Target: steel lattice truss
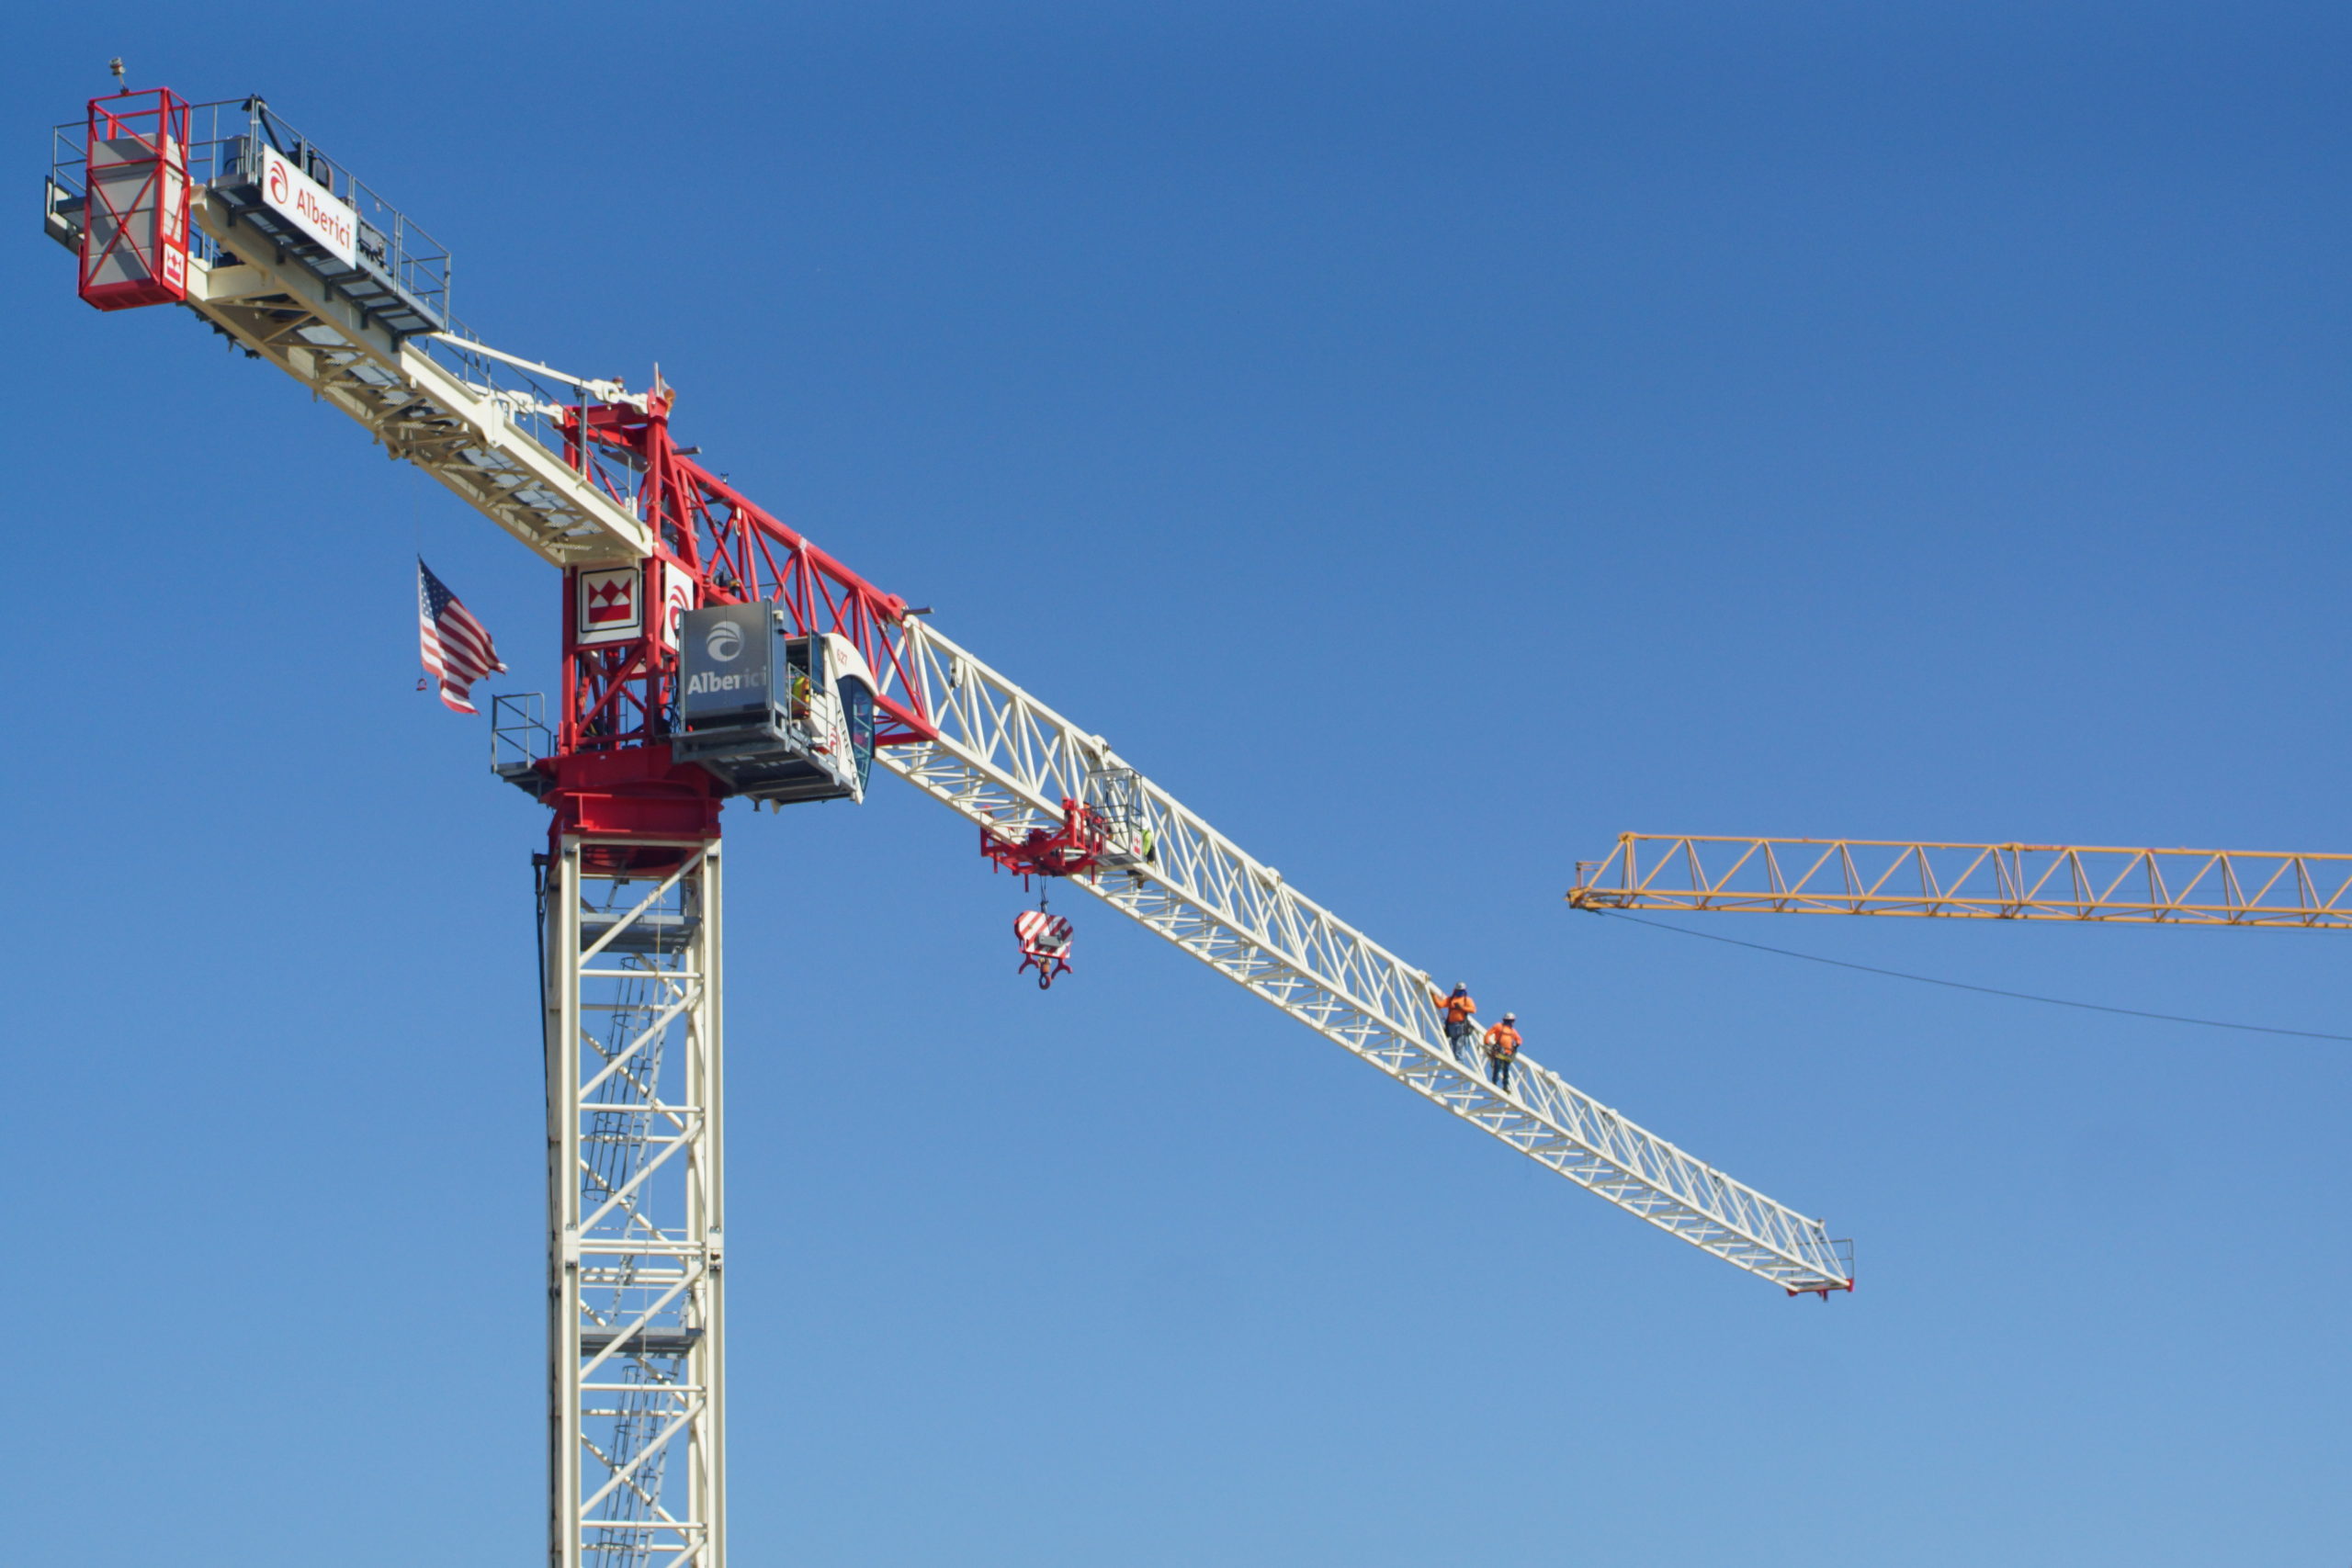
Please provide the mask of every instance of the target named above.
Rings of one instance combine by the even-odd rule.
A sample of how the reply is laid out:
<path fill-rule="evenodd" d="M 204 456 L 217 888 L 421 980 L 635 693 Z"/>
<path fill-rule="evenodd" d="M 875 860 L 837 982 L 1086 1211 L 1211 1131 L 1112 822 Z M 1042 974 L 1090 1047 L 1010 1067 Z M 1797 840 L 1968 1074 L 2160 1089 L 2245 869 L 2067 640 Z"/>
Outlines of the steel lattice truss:
<path fill-rule="evenodd" d="M 1523 1057 L 1516 1092 L 1505 1094 L 1446 1055 L 1426 994 L 1428 977 L 1306 898 L 1156 787 L 1146 786 L 1141 802 L 1159 845 L 1158 865 L 1138 875 L 1111 877 L 1088 890 L 1430 1100 L 1554 1169 L 1698 1247 L 1793 1290 L 1842 1286 L 1851 1274 L 1821 1226 L 1697 1160 Z M 196 221 L 222 249 L 254 261 L 194 269 L 189 304 L 242 345 L 274 364 L 368 429 L 392 457 L 413 462 L 555 565 L 626 563 L 648 553 L 651 531 L 616 493 L 628 476 L 582 470 L 582 453 L 566 450 L 555 390 L 514 374 L 511 363 L 456 341 L 396 336 L 297 265 L 273 264 L 270 242 L 216 198 L 197 202 Z M 1057 819 L 1062 797 L 1083 798 L 1090 773 L 1113 761 L 1106 749 L 916 620 L 897 628 L 884 693 L 940 725 L 940 739 L 885 748 L 880 761 L 973 819 L 1023 828 Z"/>
<path fill-rule="evenodd" d="M 409 459 L 546 559 L 560 567 L 626 564 L 650 552 L 652 533 L 597 481 L 559 455 L 562 441 L 547 428 L 554 392 L 521 379 L 461 344 L 395 334 L 300 265 L 275 264 L 276 243 L 214 195 L 204 193 L 192 206 L 197 225 L 220 247 L 254 261 L 192 269 L 189 305 L 252 354 L 273 364 L 368 429 L 392 457 Z"/>
<path fill-rule="evenodd" d="M 1431 979 L 1294 889 L 1157 786 L 1137 779 L 1136 794 L 1156 850 L 1156 863 L 1079 886 L 1438 1105 L 1560 1174 L 1698 1247 L 1793 1291 L 1845 1288 L 1851 1267 L 1822 1226 L 1701 1162 L 1522 1055 L 1512 1091 L 1501 1090 L 1448 1052 L 1430 996 Z M 922 708 L 941 729 L 936 742 L 890 747 L 877 760 L 975 822 L 1020 831 L 1059 822 L 1063 799 L 1088 800 L 1098 778 L 1128 771 L 1100 737 L 1080 729 L 919 620 L 909 625 L 908 641 Z"/>
<path fill-rule="evenodd" d="M 1627 834 L 1602 862 L 1579 863 L 1568 901 L 1578 908 L 1826 913 L 2138 923 L 2352 928 L 2352 855 L 2108 847 Z"/>
<path fill-rule="evenodd" d="M 684 576 L 700 605 L 755 597 L 786 606 L 799 632 L 845 636 L 881 682 L 880 761 L 974 821 L 1017 835 L 1061 822 L 1066 800 L 1118 809 L 1122 857 L 1085 889 L 1459 1118 L 1694 1246 L 1795 1292 L 1849 1287 L 1850 1262 L 1820 1225 L 1714 1170 L 1522 1057 L 1510 1091 L 1447 1055 L 1426 975 L 1335 918 L 1079 731 L 703 467 L 668 436 L 670 393 L 574 378 L 484 344 L 447 315 L 448 254 L 253 99 L 187 107 L 159 93 L 159 112 L 198 116 L 207 129 L 159 141 L 153 158 L 191 176 L 185 302 L 237 346 L 279 368 L 576 581 L 589 568 Z M 719 882 L 714 797 L 705 776 L 669 753 L 675 655 L 649 619 L 634 639 L 568 664 L 563 741 L 553 757 L 525 757 L 559 814 L 541 891 L 548 1070 L 550 1568 L 725 1568 Z M 67 126 L 43 193 L 47 232 L 78 251 L 85 221 L 112 209 Z M 358 227 L 357 262 L 295 220 L 255 167 L 292 157 Z M 614 791 L 639 809 L 609 823 L 565 812 Z M 634 722 L 583 724 L 621 711 L 603 694 L 633 681 Z M 677 797 L 705 830 L 688 840 L 660 813 Z M 671 604 L 640 574 L 641 604 Z"/>
<path fill-rule="evenodd" d="M 545 889 L 551 1233 L 549 1266 L 551 1568 L 673 1568 L 723 1562 L 723 1396 L 718 846 L 700 847 L 669 877 L 621 880 L 589 870 L 576 839 L 555 856 Z"/>

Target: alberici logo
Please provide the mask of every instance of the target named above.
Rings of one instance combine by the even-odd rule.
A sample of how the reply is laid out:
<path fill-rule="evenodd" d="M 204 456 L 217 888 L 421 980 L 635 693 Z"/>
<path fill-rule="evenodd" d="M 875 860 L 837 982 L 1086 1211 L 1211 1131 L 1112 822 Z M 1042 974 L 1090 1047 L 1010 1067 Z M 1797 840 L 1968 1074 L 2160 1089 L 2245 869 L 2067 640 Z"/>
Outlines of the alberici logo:
<path fill-rule="evenodd" d="M 730 620 L 721 620 L 710 627 L 706 637 L 706 651 L 714 661 L 728 662 L 734 660 L 742 651 L 742 632 L 739 624 Z"/>

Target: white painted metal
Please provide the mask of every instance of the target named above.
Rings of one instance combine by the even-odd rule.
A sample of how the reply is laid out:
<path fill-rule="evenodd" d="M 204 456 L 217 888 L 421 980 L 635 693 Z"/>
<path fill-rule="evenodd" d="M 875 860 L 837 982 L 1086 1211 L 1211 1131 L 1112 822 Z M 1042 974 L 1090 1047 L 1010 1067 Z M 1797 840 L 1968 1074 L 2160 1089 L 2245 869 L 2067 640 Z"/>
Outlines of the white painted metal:
<path fill-rule="evenodd" d="M 725 1568 L 719 855 L 717 844 L 693 845 L 674 875 L 625 879 L 593 870 L 581 840 L 567 840 L 546 870 L 541 900 L 546 968 L 549 1179 L 549 1568 Z"/>
<path fill-rule="evenodd" d="M 544 390 L 500 385 L 492 361 L 464 338 L 447 334 L 399 339 L 332 288 L 299 259 L 281 259 L 277 245 L 211 193 L 198 193 L 191 212 L 201 230 L 243 260 L 214 269 L 192 263 L 189 305 L 249 351 L 280 368 L 370 431 L 390 456 L 412 461 L 550 562 L 563 567 L 629 564 L 650 552 L 650 533 L 625 504 L 561 457 L 562 441 L 545 428 L 546 412 L 557 400 Z M 615 487 L 633 497 L 633 482 Z"/>
<path fill-rule="evenodd" d="M 1510 1093 L 1448 1057 L 1426 991 L 1430 978 L 1292 889 L 1156 786 L 1139 782 L 1138 807 L 1156 841 L 1156 862 L 1083 887 L 1412 1089 L 1555 1170 L 1705 1250 L 1792 1290 L 1849 1284 L 1851 1271 L 1821 1226 L 1677 1149 L 1522 1055 Z M 501 384 L 503 371 L 571 378 L 456 333 L 397 340 L 296 261 L 277 261 L 276 247 L 214 197 L 195 203 L 196 221 L 243 264 L 194 271 L 190 306 L 369 429 L 392 457 L 408 458 L 556 565 L 627 565 L 645 556 L 650 541 L 630 502 L 630 475 L 576 471 L 545 419 L 554 401 L 543 389 Z M 939 743 L 886 749 L 878 760 L 974 820 L 1020 829 L 1057 820 L 1060 799 L 1085 796 L 1091 776 L 1120 764 L 1098 738 L 1078 729 L 918 620 L 904 627 L 913 674 L 944 732 Z"/>
<path fill-rule="evenodd" d="M 1137 776 L 1131 787 L 1154 851 L 1151 861 L 1080 886 L 1438 1105 L 1568 1179 L 1702 1249 L 1794 1292 L 1847 1286 L 1851 1269 L 1819 1221 L 1801 1215 L 1681 1151 L 1522 1055 L 1509 1092 L 1490 1085 L 1477 1065 L 1451 1057 L 1430 995 L 1432 979 L 1301 895 L 1166 793 Z M 1100 737 L 1080 729 L 918 619 L 906 628 L 909 665 L 943 737 L 937 743 L 888 748 L 876 760 L 973 821 L 1020 832 L 1060 822 L 1063 799 L 1087 800 L 1108 771 L 1127 769 Z"/>
<path fill-rule="evenodd" d="M 630 394 L 621 380 L 579 378 L 536 361 L 498 349 L 455 333 L 435 333 L 426 334 L 434 340 L 455 347 L 463 352 L 487 358 L 538 378 L 557 381 L 582 391 L 593 400 L 632 406 L 643 413 L 649 403 L 644 394 Z"/>
<path fill-rule="evenodd" d="M 693 845 L 675 877 L 622 880 L 590 870 L 581 842 L 567 840 L 547 868 L 543 893 L 549 1168 L 549 1568 L 725 1568 L 719 862 L 718 845 Z M 1079 886 L 1459 1118 L 1689 1243 L 1792 1291 L 1848 1285 L 1851 1270 L 1822 1226 L 1713 1169 L 1523 1057 L 1510 1092 L 1447 1055 L 1428 993 L 1431 979 L 1296 892 L 1158 787 L 1136 777 L 1123 873 Z M 189 305 L 240 345 L 291 376 L 550 562 L 564 568 L 631 566 L 652 546 L 620 457 L 601 451 L 576 467 L 548 420 L 560 400 L 513 374 L 563 382 L 612 400 L 634 400 L 615 384 L 578 379 L 456 333 L 400 338 L 211 195 L 194 202 L 195 221 L 237 262 L 191 267 Z M 972 820 L 1018 831 L 1058 821 L 1061 799 L 1100 796 L 1119 761 L 1106 748 L 918 620 L 904 623 L 907 663 L 943 733 L 938 742 L 886 749 L 877 760 Z"/>

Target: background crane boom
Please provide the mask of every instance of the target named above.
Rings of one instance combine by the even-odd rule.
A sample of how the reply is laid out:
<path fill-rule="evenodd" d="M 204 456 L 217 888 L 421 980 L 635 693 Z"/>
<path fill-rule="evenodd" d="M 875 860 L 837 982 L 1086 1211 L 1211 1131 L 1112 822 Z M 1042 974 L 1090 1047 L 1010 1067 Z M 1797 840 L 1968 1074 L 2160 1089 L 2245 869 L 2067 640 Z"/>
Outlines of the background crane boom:
<path fill-rule="evenodd" d="M 1567 902 L 1581 908 L 1831 913 L 1928 917 L 2343 929 L 2352 926 L 2352 854 L 1625 833 L 1602 861 L 1579 863 Z"/>

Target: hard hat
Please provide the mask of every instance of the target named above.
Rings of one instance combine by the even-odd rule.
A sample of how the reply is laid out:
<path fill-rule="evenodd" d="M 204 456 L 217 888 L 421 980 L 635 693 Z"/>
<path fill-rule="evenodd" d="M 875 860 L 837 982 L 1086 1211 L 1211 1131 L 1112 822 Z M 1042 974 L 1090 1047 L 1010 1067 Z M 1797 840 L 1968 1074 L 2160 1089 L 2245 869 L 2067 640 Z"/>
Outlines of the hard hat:
<path fill-rule="evenodd" d="M 1466 991 L 1466 983 L 1457 983 L 1453 988 L 1456 993 Z"/>
<path fill-rule="evenodd" d="M 1515 1021 L 1515 1013 L 1510 1012 L 1506 1012 L 1503 1016 L 1503 1021 L 1507 1022 Z"/>

